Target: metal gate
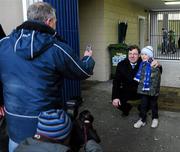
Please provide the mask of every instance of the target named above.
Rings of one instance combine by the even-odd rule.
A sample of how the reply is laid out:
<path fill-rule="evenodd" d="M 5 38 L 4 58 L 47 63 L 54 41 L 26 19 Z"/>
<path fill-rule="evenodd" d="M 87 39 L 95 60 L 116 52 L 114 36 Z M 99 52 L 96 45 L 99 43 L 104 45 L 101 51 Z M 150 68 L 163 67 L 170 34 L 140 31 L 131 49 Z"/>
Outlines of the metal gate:
<path fill-rule="evenodd" d="M 154 57 L 158 59 L 173 60 L 180 60 L 180 10 L 176 10 L 178 11 L 151 11 L 150 14 L 150 44 L 155 48 L 154 51 Z"/>
<path fill-rule="evenodd" d="M 57 31 L 64 39 L 73 49 L 75 54 L 79 56 L 80 52 L 79 51 L 79 23 L 78 4 L 78 0 L 44 0 L 44 2 L 48 2 L 49 3 L 56 9 L 57 19 Z M 81 95 L 80 88 L 80 81 L 74 80 L 69 80 L 65 79 L 64 82 L 64 86 L 62 90 L 60 90 L 60 93 L 62 93 L 63 100 L 66 101 L 70 98 L 75 96 L 79 96 Z"/>

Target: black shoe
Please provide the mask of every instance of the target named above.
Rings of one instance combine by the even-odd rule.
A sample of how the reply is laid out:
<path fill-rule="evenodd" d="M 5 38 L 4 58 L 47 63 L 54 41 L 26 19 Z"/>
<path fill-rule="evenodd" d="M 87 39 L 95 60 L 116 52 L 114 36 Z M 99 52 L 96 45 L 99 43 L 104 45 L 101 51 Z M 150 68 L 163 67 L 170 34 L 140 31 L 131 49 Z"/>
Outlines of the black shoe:
<path fill-rule="evenodd" d="M 122 112 L 121 116 L 123 117 L 127 117 L 129 114 L 129 112 Z"/>

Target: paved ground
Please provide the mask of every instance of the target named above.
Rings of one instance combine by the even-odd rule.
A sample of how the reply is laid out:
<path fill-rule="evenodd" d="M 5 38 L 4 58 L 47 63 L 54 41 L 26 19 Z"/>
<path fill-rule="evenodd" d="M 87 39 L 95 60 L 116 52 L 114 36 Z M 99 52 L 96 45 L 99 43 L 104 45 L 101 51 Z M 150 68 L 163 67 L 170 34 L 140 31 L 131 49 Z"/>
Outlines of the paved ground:
<path fill-rule="evenodd" d="M 152 114 L 148 113 L 148 122 L 146 126 L 140 129 L 134 129 L 133 126 L 134 122 L 138 119 L 138 113 L 136 103 L 128 117 L 121 117 L 121 112 L 118 110 L 112 107 L 111 103 L 111 93 L 112 83 L 111 81 L 105 82 L 101 82 L 83 81 L 82 84 L 82 97 L 84 98 L 84 102 L 80 110 L 85 109 L 90 110 L 93 114 L 95 118 L 94 125 L 100 136 L 102 141 L 101 144 L 103 148 L 104 152 L 180 152 L 180 113 L 178 112 L 180 109 L 174 108 L 165 111 L 164 109 L 169 109 L 166 107 L 160 106 L 159 114 L 159 118 L 160 122 L 159 127 L 155 129 L 150 128 L 151 120 L 151 115 Z M 159 104 L 163 105 L 163 101 L 162 97 L 166 97 L 166 91 L 162 89 L 164 94 L 160 99 L 161 103 Z M 170 105 L 173 107 L 170 101 L 168 103 L 165 99 L 166 105 Z M 176 103 L 180 102 L 180 98 L 176 98 Z M 175 89 L 178 90 L 180 91 L 180 89 Z M 171 112 L 174 111 L 176 110 L 176 112 Z M 175 100 L 173 96 L 173 100 Z"/>

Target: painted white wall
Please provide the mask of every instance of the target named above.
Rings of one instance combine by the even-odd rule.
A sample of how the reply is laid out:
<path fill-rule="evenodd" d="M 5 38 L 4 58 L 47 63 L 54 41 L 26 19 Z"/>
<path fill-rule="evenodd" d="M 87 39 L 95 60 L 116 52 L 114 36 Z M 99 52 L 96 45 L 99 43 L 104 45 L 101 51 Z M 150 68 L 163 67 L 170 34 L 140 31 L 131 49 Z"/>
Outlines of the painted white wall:
<path fill-rule="evenodd" d="M 139 31 L 138 22 L 138 16 L 145 16 L 146 14 L 143 8 L 133 4 L 126 0 L 91 0 L 89 1 L 79 0 L 79 5 L 80 27 L 80 42 L 81 56 L 87 43 L 91 43 L 94 49 L 93 56 L 96 62 L 94 71 L 94 75 L 89 79 L 103 81 L 109 80 L 111 72 L 111 68 L 110 55 L 108 48 L 109 44 L 114 44 L 118 42 L 118 21 L 128 21 L 128 28 L 126 38 L 126 44 L 138 44 Z"/>
<path fill-rule="evenodd" d="M 106 49 L 104 31 L 104 0 L 93 0 L 87 1 L 83 0 L 79 0 L 79 8 L 80 28 L 80 45 L 81 55 L 83 55 L 84 50 L 87 44 L 91 43 L 93 50 L 93 56 L 96 62 L 95 69 L 94 67 L 94 72 L 93 76 L 88 79 L 92 80 L 99 80 L 104 81 L 108 79 L 109 77 L 107 71 L 106 71 L 109 67 L 106 66 L 106 61 L 107 63 L 106 56 Z"/>
<path fill-rule="evenodd" d="M 27 19 L 27 10 L 29 6 L 30 5 L 34 3 L 35 2 L 42 1 L 44 0 L 22 0 L 23 14 L 23 20 L 26 21 Z"/>
<path fill-rule="evenodd" d="M 2 26 L 6 34 L 8 34 L 17 26 L 22 23 L 23 19 L 23 18 L 22 1 L 20 0 L 0 0 L 0 23 Z"/>
<path fill-rule="evenodd" d="M 176 87 L 180 88 L 180 68 L 179 64 L 180 66 L 180 61 L 168 60 L 159 60 L 159 61 L 163 68 L 162 78 L 161 82 L 161 86 Z"/>

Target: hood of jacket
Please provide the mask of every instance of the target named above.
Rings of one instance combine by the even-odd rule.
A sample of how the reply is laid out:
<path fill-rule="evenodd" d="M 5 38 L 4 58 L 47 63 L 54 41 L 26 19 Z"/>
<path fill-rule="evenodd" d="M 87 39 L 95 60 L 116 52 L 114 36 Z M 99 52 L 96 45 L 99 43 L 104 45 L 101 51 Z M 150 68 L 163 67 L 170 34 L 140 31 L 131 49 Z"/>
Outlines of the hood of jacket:
<path fill-rule="evenodd" d="M 31 60 L 35 58 L 44 52 L 49 47 L 52 45 L 53 45 L 55 39 L 57 39 L 61 41 L 63 41 L 61 37 L 57 35 L 57 34 L 54 29 L 42 23 L 41 23 L 34 21 L 26 21 L 15 29 L 10 35 L 10 37 L 11 43 L 14 48 L 14 52 L 21 57 L 27 60 Z"/>

